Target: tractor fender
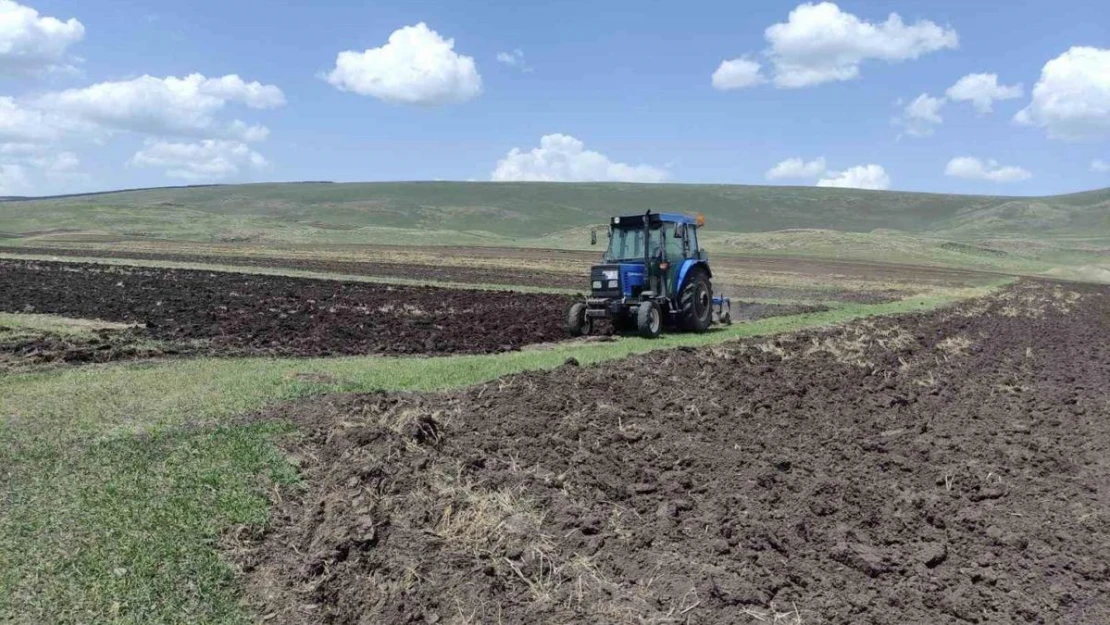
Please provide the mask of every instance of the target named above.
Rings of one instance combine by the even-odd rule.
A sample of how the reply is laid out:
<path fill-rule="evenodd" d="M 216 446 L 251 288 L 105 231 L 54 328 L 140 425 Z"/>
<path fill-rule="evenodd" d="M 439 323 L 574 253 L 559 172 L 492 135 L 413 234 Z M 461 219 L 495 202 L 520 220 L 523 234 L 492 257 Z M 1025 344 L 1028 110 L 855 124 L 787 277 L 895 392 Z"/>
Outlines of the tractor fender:
<path fill-rule="evenodd" d="M 707 262 L 699 259 L 685 259 L 679 270 L 678 277 L 676 283 L 676 293 L 681 293 L 685 285 L 686 276 L 697 267 L 703 268 L 706 272 L 708 277 L 712 278 L 712 273 Z"/>

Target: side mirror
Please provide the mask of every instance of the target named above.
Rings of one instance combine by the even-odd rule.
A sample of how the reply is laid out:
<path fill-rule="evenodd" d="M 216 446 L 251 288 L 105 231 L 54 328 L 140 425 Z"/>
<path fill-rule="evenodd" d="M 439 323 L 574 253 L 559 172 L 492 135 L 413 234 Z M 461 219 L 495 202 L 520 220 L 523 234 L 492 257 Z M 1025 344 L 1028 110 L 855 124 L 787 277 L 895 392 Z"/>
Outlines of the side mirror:
<path fill-rule="evenodd" d="M 591 245 L 596 245 L 597 243 L 597 233 L 596 229 L 592 229 L 594 230 L 591 230 Z"/>
<path fill-rule="evenodd" d="M 684 238 L 685 234 L 686 228 L 685 224 L 679 224 L 674 228 L 674 232 L 673 237 L 676 238 Z"/>
<path fill-rule="evenodd" d="M 709 255 L 707 251 L 703 249 L 701 249 L 698 253 L 699 260 L 704 261 L 708 261 L 709 259 Z"/>

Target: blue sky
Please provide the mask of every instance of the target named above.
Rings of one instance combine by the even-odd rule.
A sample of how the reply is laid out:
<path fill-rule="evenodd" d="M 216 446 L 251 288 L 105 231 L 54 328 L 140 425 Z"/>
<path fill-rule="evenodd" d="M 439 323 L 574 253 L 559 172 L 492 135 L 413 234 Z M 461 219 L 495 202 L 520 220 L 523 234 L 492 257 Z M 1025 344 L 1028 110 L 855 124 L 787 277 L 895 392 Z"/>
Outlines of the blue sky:
<path fill-rule="evenodd" d="M 847 184 L 904 190 L 1028 195 L 1070 192 L 1110 185 L 1110 19 L 1102 2 L 1005 3 L 849 1 L 819 6 L 792 2 L 457 2 L 275 1 L 0 0 L 0 196 L 190 183 L 278 180 L 587 179 L 755 184 Z M 945 94 L 960 78 L 974 74 L 995 74 L 972 81 L 969 93 L 980 95 L 980 106 Z M 725 60 L 740 60 L 729 80 L 712 78 Z M 337 72 L 337 54 L 350 50 L 349 64 Z"/>

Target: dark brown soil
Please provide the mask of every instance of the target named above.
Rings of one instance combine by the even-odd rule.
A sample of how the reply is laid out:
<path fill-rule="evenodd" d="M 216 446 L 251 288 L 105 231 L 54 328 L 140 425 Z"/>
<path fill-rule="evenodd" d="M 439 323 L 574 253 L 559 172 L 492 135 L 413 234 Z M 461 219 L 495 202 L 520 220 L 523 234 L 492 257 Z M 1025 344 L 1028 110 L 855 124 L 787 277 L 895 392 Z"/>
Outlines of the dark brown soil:
<path fill-rule="evenodd" d="M 817 305 L 789 304 L 769 304 L 732 300 L 731 305 L 731 313 L 734 321 L 753 321 L 770 317 L 812 313 L 827 311 L 829 307 Z"/>
<path fill-rule="evenodd" d="M 291 355 L 488 353 L 516 349 L 524 345 L 565 339 L 564 314 L 570 300 L 567 296 L 372 284 L 233 273 L 115 266 L 93 264 L 0 260 L 0 311 L 45 313 L 74 317 L 143 324 L 142 337 L 177 344 L 206 341 L 206 353 Z"/>
<path fill-rule="evenodd" d="M 451 394 L 333 396 L 280 407 L 262 416 L 301 424 L 288 449 L 303 471 L 306 487 L 278 504 L 271 527 L 253 543 L 237 533 L 226 541 L 245 571 L 249 597 L 268 623 L 1110 623 L 1110 293 L 1104 288 L 1027 282 L 998 296 L 945 310 L 725 346 L 658 352 L 610 364 L 517 375 Z"/>
<path fill-rule="evenodd" d="M 172 253 L 52 248 L 5 248 L 14 253 L 65 257 L 110 258 L 130 260 L 151 260 L 251 267 L 284 268 L 327 273 L 460 283 L 514 286 L 534 286 L 558 288 L 582 288 L 586 283 L 586 274 L 581 275 L 544 271 L 506 269 L 497 267 L 474 267 L 445 264 L 439 265 L 381 262 L 363 262 L 221 255 L 177 254 Z"/>

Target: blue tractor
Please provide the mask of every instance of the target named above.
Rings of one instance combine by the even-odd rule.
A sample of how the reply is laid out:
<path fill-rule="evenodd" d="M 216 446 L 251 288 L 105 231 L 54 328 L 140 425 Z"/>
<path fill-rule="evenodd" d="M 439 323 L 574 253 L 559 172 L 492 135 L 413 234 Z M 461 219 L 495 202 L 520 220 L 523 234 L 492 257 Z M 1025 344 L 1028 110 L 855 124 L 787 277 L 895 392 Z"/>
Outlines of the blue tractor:
<path fill-rule="evenodd" d="M 609 226 L 609 244 L 600 264 L 591 267 L 591 293 L 585 300 L 571 305 L 567 313 L 567 331 L 572 336 L 590 335 L 595 319 L 609 319 L 617 332 L 635 332 L 644 337 L 653 338 L 659 336 L 664 327 L 696 332 L 705 332 L 717 316 L 717 322 L 731 324 L 730 299 L 713 296 L 712 276 L 707 253 L 698 243 L 698 229 L 705 224 L 703 216 L 647 212 L 643 214 L 613 217 Z M 597 239 L 595 230 L 592 234 L 592 244 Z"/>

